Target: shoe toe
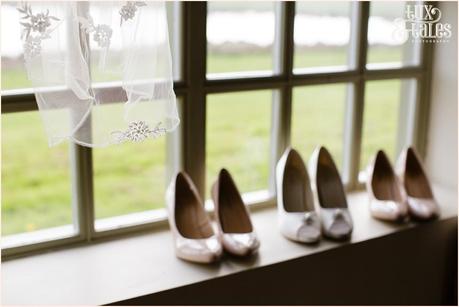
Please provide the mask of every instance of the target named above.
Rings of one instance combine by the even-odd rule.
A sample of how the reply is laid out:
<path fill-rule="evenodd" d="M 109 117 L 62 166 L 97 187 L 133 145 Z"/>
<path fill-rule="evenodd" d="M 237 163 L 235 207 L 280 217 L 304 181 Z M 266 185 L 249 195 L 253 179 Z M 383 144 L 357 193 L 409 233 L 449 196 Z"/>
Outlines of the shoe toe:
<path fill-rule="evenodd" d="M 241 256 L 246 256 L 254 253 L 259 247 L 259 241 L 255 233 L 253 232 L 251 233 L 227 233 L 223 234 L 222 239 L 223 246 L 225 250 L 234 255 Z"/>
<path fill-rule="evenodd" d="M 320 229 L 321 228 L 316 225 L 303 225 L 298 229 L 297 236 L 297 240 L 301 242 L 308 243 L 312 243 L 317 242 L 320 238 L 321 234 Z"/>
<path fill-rule="evenodd" d="M 328 237 L 335 239 L 340 239 L 348 237 L 352 233 L 353 227 L 352 220 L 348 209 L 344 208 L 330 208 L 328 209 L 322 209 L 323 225 L 324 234 Z"/>
<path fill-rule="evenodd" d="M 351 232 L 352 230 L 352 226 L 347 223 L 343 221 L 338 221 L 334 223 L 333 223 L 327 231 L 326 231 L 328 236 L 335 238 L 340 238 L 348 236 Z"/>
<path fill-rule="evenodd" d="M 177 245 L 177 255 L 181 258 L 189 261 L 203 263 L 209 263 L 217 261 L 221 257 L 222 253 L 222 248 L 217 236 L 213 236 L 208 238 L 202 239 L 189 239 L 181 240 Z"/>
<path fill-rule="evenodd" d="M 370 209 L 373 216 L 379 219 L 390 221 L 399 221 L 405 219 L 407 213 L 407 209 L 404 204 L 393 201 L 382 201 L 376 200 L 371 203 Z"/>
<path fill-rule="evenodd" d="M 415 218 L 427 220 L 435 217 L 438 216 L 438 207 L 436 203 L 433 199 L 427 199 L 413 198 L 409 197 L 408 200 L 408 204 L 410 212 Z"/>
<path fill-rule="evenodd" d="M 308 212 L 304 213 L 292 213 L 284 214 L 280 224 L 281 232 L 285 237 L 291 240 L 303 243 L 312 243 L 316 242 L 320 239 L 321 235 L 320 228 L 320 223 L 318 215 L 314 212 Z"/>

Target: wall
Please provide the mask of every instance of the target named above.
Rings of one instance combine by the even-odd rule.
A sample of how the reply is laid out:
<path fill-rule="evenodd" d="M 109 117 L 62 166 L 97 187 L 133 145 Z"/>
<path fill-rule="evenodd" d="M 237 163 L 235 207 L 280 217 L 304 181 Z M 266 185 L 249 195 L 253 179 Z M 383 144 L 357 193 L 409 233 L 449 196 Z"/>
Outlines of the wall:
<path fill-rule="evenodd" d="M 458 52 L 457 37 L 458 33 L 457 12 L 457 2 L 442 2 L 439 6 L 442 13 L 442 17 L 441 22 L 451 23 L 453 35 L 448 43 L 439 43 L 435 46 L 433 62 L 433 72 L 430 113 L 429 128 L 427 138 L 426 167 L 432 181 L 451 188 L 455 189 L 457 194 L 458 176 L 458 88 L 458 75 L 457 71 L 458 63 Z"/>

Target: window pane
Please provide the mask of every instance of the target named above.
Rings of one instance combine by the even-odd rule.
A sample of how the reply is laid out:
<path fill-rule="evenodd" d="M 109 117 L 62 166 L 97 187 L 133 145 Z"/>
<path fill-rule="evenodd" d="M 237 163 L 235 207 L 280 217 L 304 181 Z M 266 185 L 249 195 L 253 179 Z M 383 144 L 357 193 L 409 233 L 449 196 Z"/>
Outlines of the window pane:
<path fill-rule="evenodd" d="M 408 102 L 401 96 L 404 94 L 403 87 L 405 81 L 399 80 L 387 80 L 383 81 L 372 81 L 367 83 L 365 91 L 365 99 L 364 114 L 363 131 L 362 150 L 360 168 L 364 170 L 377 150 L 382 149 L 387 153 L 393 164 L 395 163 L 398 137 L 403 128 L 398 125 L 402 122 L 407 122 L 407 118 L 399 119 L 401 108 L 405 106 Z"/>
<path fill-rule="evenodd" d="M 208 53 L 207 68 L 207 73 L 220 73 L 258 71 L 271 74 L 273 69 L 273 51 L 275 27 L 275 2 L 225 2 L 216 1 L 212 2 L 208 2 L 207 35 L 208 44 L 207 49 Z"/>
<path fill-rule="evenodd" d="M 156 139 L 150 138 L 140 143 L 128 142 L 103 148 L 94 148 L 93 153 L 94 177 L 95 217 L 99 219 L 156 209 L 164 207 L 165 176 L 166 164 L 166 138 L 163 136 Z M 124 103 L 118 103 L 96 107 L 92 115 L 95 121 L 98 115 L 110 118 L 110 112 L 122 112 L 118 109 L 124 107 Z"/>
<path fill-rule="evenodd" d="M 406 4 L 414 5 L 414 2 L 409 2 L 397 1 L 391 2 L 384 1 L 382 2 L 371 2 L 370 9 L 370 15 L 368 29 L 368 58 L 369 68 L 377 68 L 377 65 L 370 65 L 372 64 L 391 63 L 391 65 L 411 65 L 419 63 L 418 54 L 419 44 L 413 43 L 410 38 L 405 42 L 393 34 L 397 28 L 395 21 L 398 18 L 404 18 L 405 8 Z"/>
<path fill-rule="evenodd" d="M 352 3 L 348 2 L 341 2 L 316 1 L 312 2 L 297 2 L 294 32 L 295 51 L 294 60 L 294 69 L 331 66 L 347 66 L 348 62 L 348 52 L 350 37 L 351 22 L 350 17 Z M 294 72 L 302 72 L 297 70 Z"/>
<path fill-rule="evenodd" d="M 263 190 L 268 188 L 271 108 L 272 91 L 251 91 L 225 94 L 216 94 L 208 96 L 207 100 L 206 149 L 206 166 L 207 174 L 206 181 L 207 185 L 206 194 L 208 198 L 211 185 L 217 178 L 220 168 L 228 168 L 241 192 Z"/>
<path fill-rule="evenodd" d="M 1 86 L 2 90 L 22 88 L 31 88 L 31 83 L 27 78 L 23 60 L 23 52 L 22 43 L 20 37 L 21 27 L 19 23 L 20 19 L 20 15 L 16 8 L 16 2 L 1 2 L 1 51 Z"/>
<path fill-rule="evenodd" d="M 38 112 L 23 112 L 10 114 L 2 114 L 2 234 L 7 235 L 35 231 L 63 225 L 72 224 L 71 188 L 68 143 L 63 143 L 55 147 L 49 148 L 46 135 L 41 122 Z"/>
<path fill-rule="evenodd" d="M 300 151 L 305 163 L 308 161 L 315 147 L 321 145 L 326 146 L 330 151 L 339 169 L 341 169 L 343 153 L 343 134 L 347 84 L 330 85 L 311 86 L 295 88 L 293 92 L 291 138 L 292 147 Z"/>

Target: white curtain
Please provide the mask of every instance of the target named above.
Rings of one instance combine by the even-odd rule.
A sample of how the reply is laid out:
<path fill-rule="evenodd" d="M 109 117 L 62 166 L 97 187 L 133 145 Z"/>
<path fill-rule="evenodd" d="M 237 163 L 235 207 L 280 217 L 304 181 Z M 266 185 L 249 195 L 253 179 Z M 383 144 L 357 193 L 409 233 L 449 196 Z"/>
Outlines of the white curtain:
<path fill-rule="evenodd" d="M 171 61 L 165 6 L 164 1 L 146 2 L 105 2 L 23 2 L 17 7 L 21 14 L 22 35 L 26 68 L 33 85 L 37 101 L 49 139 L 50 147 L 68 139 L 88 147 L 104 146 L 129 141 L 137 142 L 160 136 L 175 129 L 179 123 L 173 84 Z M 113 92 L 101 89 L 114 86 L 123 90 L 114 94 L 121 101 L 113 102 Z"/>

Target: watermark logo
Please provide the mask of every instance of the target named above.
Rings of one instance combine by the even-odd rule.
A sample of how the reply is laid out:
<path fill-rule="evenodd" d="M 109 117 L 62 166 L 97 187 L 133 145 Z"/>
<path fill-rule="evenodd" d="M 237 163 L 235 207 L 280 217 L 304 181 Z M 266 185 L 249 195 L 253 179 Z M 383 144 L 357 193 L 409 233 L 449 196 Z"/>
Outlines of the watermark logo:
<path fill-rule="evenodd" d="M 411 39 L 411 42 L 441 43 L 448 42 L 452 35 L 452 28 L 450 23 L 442 23 L 441 20 L 442 14 L 439 8 L 437 8 L 432 5 L 423 5 L 419 4 L 417 5 L 406 5 L 404 16 L 404 18 L 398 18 L 393 21 L 396 27 L 393 33 L 393 36 L 395 40 L 403 43 Z"/>

